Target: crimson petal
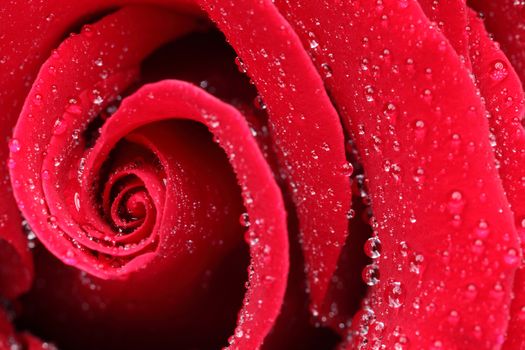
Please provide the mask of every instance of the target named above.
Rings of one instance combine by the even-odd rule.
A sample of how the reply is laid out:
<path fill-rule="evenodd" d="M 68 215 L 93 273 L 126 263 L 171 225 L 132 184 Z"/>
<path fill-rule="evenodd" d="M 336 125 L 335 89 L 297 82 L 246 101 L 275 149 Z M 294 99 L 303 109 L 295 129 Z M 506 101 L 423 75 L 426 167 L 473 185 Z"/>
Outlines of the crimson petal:
<path fill-rule="evenodd" d="M 288 268 L 288 255 L 285 214 L 280 193 L 243 117 L 234 109 L 189 84 L 176 81 L 166 81 L 145 87 L 124 101 L 120 109 L 106 122 L 93 149 L 86 152 L 79 135 L 98 112 L 121 91 L 129 85 L 141 58 L 162 43 L 193 28 L 190 22 L 154 8 L 128 7 L 108 16 L 78 36 L 67 40 L 42 68 L 16 126 L 14 136 L 20 147 L 11 153 L 11 174 L 13 181 L 24 185 L 15 188 L 15 195 L 26 218 L 46 247 L 65 262 L 103 279 L 126 278 L 166 262 L 157 257 L 192 260 L 180 247 L 189 234 L 172 235 L 170 230 L 193 217 L 185 212 L 192 209 L 177 202 L 184 198 L 171 197 L 169 193 L 184 193 L 184 183 L 178 188 L 179 182 L 172 166 L 167 166 L 165 184 L 156 180 L 156 171 L 142 167 L 118 168 L 111 172 L 120 179 L 132 176 L 137 180 L 125 182 L 116 197 L 132 188 L 143 187 L 138 197 L 128 197 L 140 202 L 139 209 L 134 203 L 124 204 L 131 216 L 135 213 L 142 218 L 134 233 L 118 237 L 98 217 L 92 190 L 96 187 L 99 171 L 117 141 L 147 123 L 173 118 L 192 119 L 203 123 L 212 131 L 230 159 L 241 186 L 251 225 L 249 232 L 252 255 L 247 291 L 235 334 L 231 340 L 232 348 L 254 348 L 260 345 L 277 315 L 283 298 Z M 174 162 L 162 156 L 171 149 L 180 148 L 172 143 L 161 143 L 169 137 L 160 137 L 155 141 L 147 133 L 127 137 L 132 142 L 150 148 L 163 164 Z M 196 249 L 204 249 L 206 236 L 194 238 Z M 110 215 L 117 226 L 127 229 L 118 219 L 118 212 L 111 211 Z M 196 265 L 201 266 L 220 250 L 208 250 L 207 257 Z M 47 153 L 40 152 L 40 147 L 46 147 Z M 171 211 L 178 207 L 181 213 Z M 157 129 L 153 135 L 163 133 Z M 215 218 L 210 224 L 220 222 Z"/>
<path fill-rule="evenodd" d="M 313 310 L 317 315 L 323 304 L 331 277 L 334 273 L 341 250 L 347 236 L 348 224 L 347 214 L 350 208 L 351 198 L 349 176 L 351 172 L 345 157 L 344 140 L 339 118 L 326 93 L 321 80 L 293 30 L 270 1 L 252 1 L 228 2 L 213 0 L 204 0 L 200 2 L 220 28 L 238 54 L 268 107 L 270 127 L 278 157 L 297 209 Z"/>
<path fill-rule="evenodd" d="M 484 99 L 487 110 L 490 114 L 489 122 L 495 141 L 495 151 L 499 167 L 499 173 L 508 199 L 514 214 L 516 226 L 520 235 L 522 246 L 525 241 L 525 176 L 525 170 L 522 165 L 525 158 L 525 131 L 521 123 L 524 110 L 524 95 L 521 82 L 509 61 L 500 49 L 498 44 L 490 39 L 484 28 L 483 23 L 472 10 L 469 14 L 470 36 L 470 47 L 473 69 L 481 93 Z M 523 347 L 525 343 L 525 336 L 523 329 L 525 325 L 525 275 L 523 263 L 520 264 L 519 253 L 508 257 L 509 261 L 520 266 L 514 281 L 514 298 L 511 305 L 511 316 L 504 349 L 518 349 Z"/>
<path fill-rule="evenodd" d="M 370 281 L 373 286 L 361 312 L 356 316 L 348 342 L 358 346 L 372 347 L 383 343 L 388 348 L 409 343 L 414 347 L 471 348 L 490 348 L 504 342 L 515 264 L 506 264 L 508 255 L 517 252 L 517 237 L 508 203 L 503 193 L 488 137 L 488 127 L 484 109 L 467 70 L 446 37 L 433 27 L 416 1 L 401 0 L 379 2 L 359 1 L 326 5 L 302 0 L 292 8 L 291 2 L 277 1 L 278 6 L 298 31 L 321 71 L 328 64 L 332 73 L 325 82 L 356 141 L 368 180 L 377 231 L 383 253 L 377 264 L 381 279 Z M 479 274 L 479 266 L 483 266 L 485 273 Z"/>

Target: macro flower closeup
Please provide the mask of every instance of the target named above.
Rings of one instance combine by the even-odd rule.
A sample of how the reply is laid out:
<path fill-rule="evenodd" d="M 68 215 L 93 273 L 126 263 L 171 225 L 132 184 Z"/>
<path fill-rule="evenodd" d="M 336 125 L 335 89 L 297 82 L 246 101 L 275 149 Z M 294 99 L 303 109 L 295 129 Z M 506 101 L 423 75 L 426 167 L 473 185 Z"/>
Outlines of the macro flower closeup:
<path fill-rule="evenodd" d="M 525 1 L 515 0 L 7 0 L 0 4 L 0 350 L 269 349 L 429 349 L 525 349 L 525 273 L 522 248 L 525 241 L 525 132 L 523 128 L 525 63 Z"/>

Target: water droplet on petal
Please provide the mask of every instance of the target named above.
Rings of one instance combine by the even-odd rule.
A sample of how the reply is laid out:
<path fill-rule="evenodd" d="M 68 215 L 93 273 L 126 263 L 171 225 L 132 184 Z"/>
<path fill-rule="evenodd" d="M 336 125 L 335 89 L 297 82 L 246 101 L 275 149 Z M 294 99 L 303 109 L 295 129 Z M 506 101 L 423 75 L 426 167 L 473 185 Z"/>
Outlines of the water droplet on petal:
<path fill-rule="evenodd" d="M 430 350 L 439 350 L 443 349 L 443 343 L 439 340 L 435 340 L 431 345 L 429 349 Z"/>
<path fill-rule="evenodd" d="M 431 103 L 432 101 L 432 91 L 430 89 L 426 89 L 422 92 L 421 96 L 423 100 L 427 103 Z"/>
<path fill-rule="evenodd" d="M 414 123 L 414 132 L 416 140 L 418 140 L 420 141 L 424 139 L 426 134 L 426 126 L 424 121 L 422 120 L 416 120 Z"/>
<path fill-rule="evenodd" d="M 409 4 L 408 0 L 398 0 L 398 7 L 401 9 L 405 9 L 407 8 Z"/>
<path fill-rule="evenodd" d="M 424 261 L 424 256 L 421 254 L 414 254 L 414 255 L 411 259 L 409 266 L 410 272 L 417 274 L 419 274 L 421 273 L 421 269 Z"/>
<path fill-rule="evenodd" d="M 465 201 L 461 192 L 459 191 L 454 191 L 450 194 L 450 198 L 447 206 L 450 213 L 453 214 L 457 214 L 461 213 L 464 207 L 465 203 Z"/>
<path fill-rule="evenodd" d="M 321 70 L 325 78 L 331 78 L 333 74 L 332 69 L 329 65 L 328 63 L 322 63 L 321 66 Z"/>
<path fill-rule="evenodd" d="M 342 172 L 343 176 L 345 176 L 350 177 L 353 173 L 354 169 L 352 163 L 348 162 L 348 163 L 343 164 L 342 168 Z"/>
<path fill-rule="evenodd" d="M 56 229 L 58 227 L 57 220 L 55 216 L 49 216 L 47 220 L 48 221 L 48 225 L 53 229 Z"/>
<path fill-rule="evenodd" d="M 472 248 L 472 252 L 476 253 L 474 254 L 479 254 L 483 253 L 483 252 L 485 248 L 483 241 L 480 239 L 476 239 L 473 243 Z"/>
<path fill-rule="evenodd" d="M 264 101 L 260 95 L 257 95 L 254 99 L 254 105 L 257 109 L 261 110 L 265 110 L 267 107 L 267 106 Z"/>
<path fill-rule="evenodd" d="M 77 263 L 76 262 L 75 254 L 72 250 L 68 249 L 65 257 L 64 262 L 69 265 L 73 265 Z"/>
<path fill-rule="evenodd" d="M 452 325 L 454 325 L 458 324 L 460 317 L 459 318 L 459 313 L 455 310 L 451 310 L 447 318 L 448 322 Z"/>
<path fill-rule="evenodd" d="M 500 81 L 506 78 L 508 74 L 508 71 L 507 66 L 504 62 L 500 60 L 495 61 L 491 63 L 491 68 L 489 73 L 492 80 L 496 81 Z"/>
<path fill-rule="evenodd" d="M 67 129 L 67 121 L 63 119 L 60 118 L 56 120 L 54 125 L 53 132 L 56 135 L 60 135 L 64 133 Z"/>
<path fill-rule="evenodd" d="M 504 256 L 504 263 L 510 266 L 517 266 L 519 263 L 520 258 L 518 253 L 516 249 L 510 248 L 506 253 Z"/>
<path fill-rule="evenodd" d="M 104 101 L 103 97 L 99 95 L 100 96 L 96 96 L 93 100 L 93 103 L 96 105 L 101 106 Z"/>
<path fill-rule="evenodd" d="M 238 338 L 242 338 L 244 334 L 242 330 L 243 329 L 236 329 L 235 334 L 236 337 Z"/>
<path fill-rule="evenodd" d="M 240 216 L 239 221 L 241 225 L 245 227 L 249 227 L 251 225 L 249 215 L 248 213 L 242 213 Z"/>
<path fill-rule="evenodd" d="M 238 68 L 239 72 L 244 73 L 248 72 L 247 71 L 246 67 L 244 63 L 240 57 L 236 57 L 234 61 Z"/>
<path fill-rule="evenodd" d="M 15 153 L 19 151 L 21 147 L 19 141 L 16 139 L 14 138 L 9 141 L 9 150 L 13 153 Z"/>
<path fill-rule="evenodd" d="M 501 283 L 497 282 L 493 287 L 491 291 L 490 292 L 490 296 L 494 298 L 495 299 L 501 299 L 504 295 L 504 289 Z"/>
<path fill-rule="evenodd" d="M 381 242 L 379 238 L 377 237 L 370 237 L 365 243 L 364 248 L 365 254 L 369 257 L 373 259 L 376 259 L 380 257 L 381 253 Z"/>
<path fill-rule="evenodd" d="M 476 285 L 471 283 L 466 286 L 465 293 L 464 293 L 467 300 L 470 301 L 474 300 L 477 296 L 478 293 Z"/>
<path fill-rule="evenodd" d="M 525 321 L 525 306 L 522 306 L 518 313 L 518 316 L 517 316 L 520 321 Z"/>
<path fill-rule="evenodd" d="M 379 276 L 380 278 L 379 272 L 379 268 L 376 264 L 372 264 L 365 266 L 365 267 L 362 272 L 362 278 L 365 283 L 369 286 L 373 286 L 377 284 L 379 281 Z"/>
<path fill-rule="evenodd" d="M 488 223 L 483 219 L 481 219 L 475 229 L 475 234 L 480 238 L 486 238 L 489 234 L 490 232 Z"/>
<path fill-rule="evenodd" d="M 389 282 L 386 288 L 386 298 L 388 302 L 388 305 L 393 308 L 398 308 L 402 306 L 403 305 L 404 291 L 403 286 L 402 288 L 401 282 L 397 281 L 389 281 Z"/>
<path fill-rule="evenodd" d="M 95 65 L 99 67 L 103 66 L 103 62 L 102 58 L 97 58 L 94 62 Z"/>

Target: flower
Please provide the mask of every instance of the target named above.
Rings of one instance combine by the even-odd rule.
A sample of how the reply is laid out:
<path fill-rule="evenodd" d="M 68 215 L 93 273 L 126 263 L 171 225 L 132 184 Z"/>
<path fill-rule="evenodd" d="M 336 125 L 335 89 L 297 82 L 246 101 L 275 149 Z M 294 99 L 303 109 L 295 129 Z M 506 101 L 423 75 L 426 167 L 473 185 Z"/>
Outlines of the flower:
<path fill-rule="evenodd" d="M 7 308 L 0 321 L 0 345 L 48 347 L 30 333 L 65 348 L 226 347 L 233 349 L 331 347 L 369 349 L 443 349 L 520 348 L 525 342 L 523 331 L 525 299 L 521 265 L 525 191 L 521 163 L 524 152 L 521 24 L 523 4 L 504 0 L 495 2 L 451 0 L 443 4 L 425 0 L 339 1 L 225 1 L 221 0 L 120 2 L 93 1 L 28 3 L 16 1 L 0 5 L 4 26 L 0 40 L 1 109 L 5 146 L 2 193 L 0 241 L 0 292 Z"/>

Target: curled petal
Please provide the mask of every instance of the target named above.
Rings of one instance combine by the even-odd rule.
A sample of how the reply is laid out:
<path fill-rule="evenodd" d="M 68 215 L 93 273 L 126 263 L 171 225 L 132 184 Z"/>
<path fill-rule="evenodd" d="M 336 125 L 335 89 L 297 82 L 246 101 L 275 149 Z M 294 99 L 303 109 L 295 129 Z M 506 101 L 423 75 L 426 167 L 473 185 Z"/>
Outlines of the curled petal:
<path fill-rule="evenodd" d="M 229 220 L 238 213 L 230 180 L 220 171 L 215 153 L 209 153 L 201 163 L 186 156 L 191 140 L 168 126 L 148 125 L 170 119 L 192 120 L 203 124 L 211 131 L 229 159 L 241 188 L 250 224 L 248 235 L 252 256 L 245 299 L 231 344 L 232 348 L 254 348 L 260 345 L 273 324 L 282 302 L 288 269 L 288 250 L 285 213 L 280 192 L 243 116 L 236 110 L 191 84 L 169 80 L 146 86 L 130 96 L 106 122 L 95 137 L 89 137 L 89 128 L 101 110 L 117 99 L 119 94 L 132 83 L 142 58 L 160 45 L 194 28 L 192 22 L 165 11 L 146 7 L 126 7 L 106 17 L 81 34 L 66 40 L 42 67 L 15 128 L 14 139 L 20 147 L 11 152 L 11 178 L 24 185 L 14 190 L 19 206 L 32 228 L 47 248 L 63 261 L 101 279 L 133 279 L 146 274 L 153 277 L 167 265 L 178 265 L 179 291 L 189 287 L 199 273 L 225 253 L 236 241 L 240 229 Z M 220 226 L 225 234 L 222 248 L 211 249 L 207 241 L 207 231 L 216 231 Z M 193 241 L 198 254 L 187 248 L 187 241 Z M 225 208 L 223 212 L 210 213 L 213 208 Z M 207 185 L 197 186 L 197 177 Z M 116 160 L 106 166 L 107 159 Z M 183 268 L 191 263 L 192 269 Z"/>

